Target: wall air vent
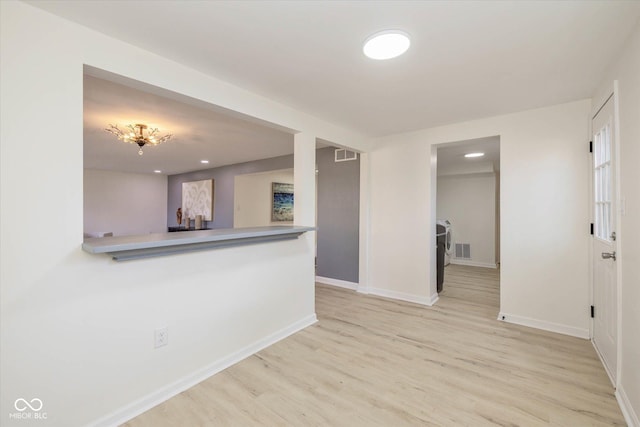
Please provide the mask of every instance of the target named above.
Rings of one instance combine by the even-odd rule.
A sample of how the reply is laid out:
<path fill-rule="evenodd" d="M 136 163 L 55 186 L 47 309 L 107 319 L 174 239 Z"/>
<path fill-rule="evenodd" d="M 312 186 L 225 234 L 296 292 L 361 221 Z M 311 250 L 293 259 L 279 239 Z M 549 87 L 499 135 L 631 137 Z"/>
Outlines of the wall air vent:
<path fill-rule="evenodd" d="M 467 259 L 471 259 L 470 250 L 470 244 L 466 243 L 456 243 L 455 246 L 455 256 L 456 258 Z"/>
<path fill-rule="evenodd" d="M 345 149 L 336 149 L 335 152 L 335 162 L 340 162 L 356 160 L 357 158 L 357 154 L 356 152 Z"/>

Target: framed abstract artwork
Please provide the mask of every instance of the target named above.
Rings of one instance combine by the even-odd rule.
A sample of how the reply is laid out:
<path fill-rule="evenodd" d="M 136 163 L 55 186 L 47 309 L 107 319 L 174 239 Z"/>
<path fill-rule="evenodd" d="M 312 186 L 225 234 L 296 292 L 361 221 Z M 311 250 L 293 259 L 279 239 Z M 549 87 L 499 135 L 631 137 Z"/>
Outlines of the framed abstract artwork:
<path fill-rule="evenodd" d="M 199 215 L 203 215 L 204 220 L 209 221 L 213 221 L 213 212 L 214 180 L 210 179 L 200 181 L 186 182 L 182 183 L 182 214 L 192 219 Z"/>
<path fill-rule="evenodd" d="M 272 182 L 272 214 L 271 218 L 272 222 L 276 222 L 293 221 L 293 209 L 294 197 L 293 184 L 285 183 L 280 183 Z"/>

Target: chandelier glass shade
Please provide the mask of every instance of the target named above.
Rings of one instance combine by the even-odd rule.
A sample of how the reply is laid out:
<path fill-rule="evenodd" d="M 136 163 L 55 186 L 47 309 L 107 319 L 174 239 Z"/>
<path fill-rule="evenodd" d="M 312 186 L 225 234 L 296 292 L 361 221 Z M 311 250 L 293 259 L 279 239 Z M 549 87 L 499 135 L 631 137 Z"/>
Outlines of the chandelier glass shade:
<path fill-rule="evenodd" d="M 116 125 L 109 124 L 109 127 L 104 130 L 111 133 L 112 133 L 120 140 L 126 142 L 139 145 L 138 155 L 144 154 L 142 148 L 146 145 L 158 145 L 171 139 L 173 135 L 169 134 L 162 136 L 158 136 L 159 128 L 148 128 L 148 126 L 144 124 L 127 125 L 125 129 L 121 129 Z"/>

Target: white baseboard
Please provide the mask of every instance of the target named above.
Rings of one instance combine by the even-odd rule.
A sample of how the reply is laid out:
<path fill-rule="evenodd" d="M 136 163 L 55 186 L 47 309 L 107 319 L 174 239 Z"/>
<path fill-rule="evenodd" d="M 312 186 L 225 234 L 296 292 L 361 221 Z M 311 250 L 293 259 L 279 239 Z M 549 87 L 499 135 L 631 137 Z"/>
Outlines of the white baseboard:
<path fill-rule="evenodd" d="M 430 306 L 433 306 L 439 299 L 439 295 L 437 292 L 429 298 L 429 303 L 426 305 Z"/>
<path fill-rule="evenodd" d="M 589 339 L 589 329 L 576 328 L 576 327 L 539 320 L 500 312 L 498 316 L 498 320 L 520 325 L 567 335 L 585 339 Z"/>
<path fill-rule="evenodd" d="M 359 285 L 358 283 L 352 282 L 336 279 L 319 276 L 315 276 L 315 281 L 319 283 L 335 286 L 352 290 L 357 290 Z"/>
<path fill-rule="evenodd" d="M 451 264 L 460 265 L 479 267 L 489 268 L 496 269 L 497 265 L 494 263 L 490 263 L 478 262 L 470 260 L 451 258 L 450 262 Z"/>
<path fill-rule="evenodd" d="M 433 295 L 429 297 L 426 297 L 400 292 L 377 288 L 370 288 L 358 289 L 358 292 L 366 294 L 370 294 L 387 298 L 405 301 L 419 304 L 423 305 L 430 306 L 434 305 L 438 300 L 438 294 Z"/>
<path fill-rule="evenodd" d="M 640 427 L 640 420 L 638 415 L 631 404 L 621 384 L 616 390 L 615 395 L 624 417 L 629 427 Z"/>
<path fill-rule="evenodd" d="M 91 424 L 96 427 L 118 426 L 126 422 L 197 384 L 269 346 L 317 322 L 317 317 L 314 313 L 239 350 L 164 387 L 153 392 L 146 396 L 123 407 Z"/>
<path fill-rule="evenodd" d="M 610 380 L 612 387 L 616 388 L 616 382 L 612 373 L 610 370 L 608 365 L 606 364 L 601 352 L 596 343 L 592 338 L 591 342 L 594 349 L 596 353 L 599 358 L 602 365 Z"/>

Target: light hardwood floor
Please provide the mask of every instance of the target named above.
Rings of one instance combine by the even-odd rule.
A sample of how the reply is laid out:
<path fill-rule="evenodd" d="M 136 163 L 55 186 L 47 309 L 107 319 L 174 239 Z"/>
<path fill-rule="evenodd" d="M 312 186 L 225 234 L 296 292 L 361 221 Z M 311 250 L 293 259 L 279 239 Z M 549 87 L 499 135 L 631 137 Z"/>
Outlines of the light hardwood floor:
<path fill-rule="evenodd" d="M 450 265 L 446 269 L 445 288 L 438 303 L 432 308 L 364 295 L 330 286 L 318 285 L 316 294 L 318 323 L 248 358 L 130 421 L 126 426 L 493 426 L 611 426 L 626 425 L 606 374 L 589 341 L 497 321 L 499 294 L 497 270 Z"/>

